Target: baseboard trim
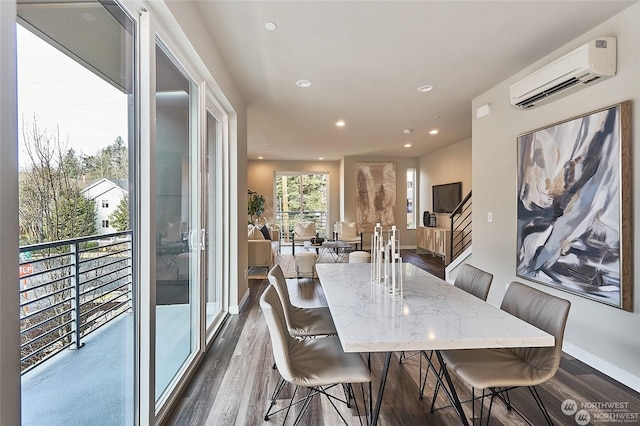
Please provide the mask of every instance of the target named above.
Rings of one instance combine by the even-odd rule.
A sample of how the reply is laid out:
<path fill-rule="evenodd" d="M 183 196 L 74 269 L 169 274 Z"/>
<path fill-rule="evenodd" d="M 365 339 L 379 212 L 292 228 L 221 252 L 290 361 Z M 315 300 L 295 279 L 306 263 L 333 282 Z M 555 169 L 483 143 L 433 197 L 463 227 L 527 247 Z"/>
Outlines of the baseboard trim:
<path fill-rule="evenodd" d="M 640 392 L 640 377 L 634 376 L 628 372 L 621 369 L 587 352 L 580 348 L 565 341 L 563 344 L 563 351 L 613 379 L 638 392 Z"/>
<path fill-rule="evenodd" d="M 250 294 L 249 289 L 247 289 L 244 294 L 239 304 L 235 305 L 229 306 L 229 313 L 233 315 L 239 314 L 241 311 L 245 306 L 248 300 Z"/>

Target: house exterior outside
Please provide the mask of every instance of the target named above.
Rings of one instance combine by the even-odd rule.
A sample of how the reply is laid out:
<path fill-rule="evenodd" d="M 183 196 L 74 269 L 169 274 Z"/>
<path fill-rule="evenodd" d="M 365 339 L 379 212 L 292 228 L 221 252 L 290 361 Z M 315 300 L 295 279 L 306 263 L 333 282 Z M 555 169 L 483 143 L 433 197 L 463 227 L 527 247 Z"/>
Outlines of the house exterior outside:
<path fill-rule="evenodd" d="M 88 199 L 95 201 L 96 215 L 96 230 L 99 235 L 112 233 L 117 231 L 111 224 L 110 215 L 115 212 L 121 202 L 128 194 L 125 181 L 116 181 L 104 178 L 95 182 L 81 191 L 81 194 Z"/>

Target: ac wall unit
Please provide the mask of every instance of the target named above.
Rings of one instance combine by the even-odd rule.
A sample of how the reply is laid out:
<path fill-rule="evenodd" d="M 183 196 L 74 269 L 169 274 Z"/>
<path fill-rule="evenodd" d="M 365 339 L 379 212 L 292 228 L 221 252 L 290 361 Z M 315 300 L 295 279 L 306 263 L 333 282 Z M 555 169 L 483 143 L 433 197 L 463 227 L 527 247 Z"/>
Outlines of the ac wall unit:
<path fill-rule="evenodd" d="M 603 37 L 591 41 L 587 43 L 549 64 L 543 67 L 510 86 L 510 100 L 512 105 L 517 108 L 526 109 L 541 105 L 557 98 L 579 90 L 589 84 L 614 76 L 616 72 L 616 37 Z"/>

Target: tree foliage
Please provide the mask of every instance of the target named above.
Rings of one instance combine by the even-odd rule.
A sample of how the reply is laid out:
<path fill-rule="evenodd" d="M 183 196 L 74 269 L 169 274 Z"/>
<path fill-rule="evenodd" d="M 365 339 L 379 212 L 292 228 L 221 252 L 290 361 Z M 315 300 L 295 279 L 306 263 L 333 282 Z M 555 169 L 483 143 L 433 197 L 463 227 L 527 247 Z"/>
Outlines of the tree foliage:
<path fill-rule="evenodd" d="M 79 162 L 73 150 L 66 150 L 66 143 L 61 140 L 58 128 L 50 133 L 40 129 L 35 118 L 31 125 L 27 125 L 23 122 L 22 128 L 24 143 L 28 164 L 22 164 L 23 168 L 20 178 L 19 212 L 22 243 L 29 244 L 66 239 L 94 234 L 96 217 L 95 202 L 82 196 L 78 184 L 78 178 L 80 171 Z"/>
<path fill-rule="evenodd" d="M 126 195 L 119 204 L 116 209 L 109 217 L 110 223 L 112 227 L 119 231 L 124 231 L 129 229 L 129 199 Z"/>
<path fill-rule="evenodd" d="M 123 139 L 119 135 L 112 144 L 102 149 L 95 155 L 86 155 L 81 158 L 81 166 L 84 179 L 91 181 L 106 178 L 120 180 L 127 179 L 128 175 L 128 149 Z"/>

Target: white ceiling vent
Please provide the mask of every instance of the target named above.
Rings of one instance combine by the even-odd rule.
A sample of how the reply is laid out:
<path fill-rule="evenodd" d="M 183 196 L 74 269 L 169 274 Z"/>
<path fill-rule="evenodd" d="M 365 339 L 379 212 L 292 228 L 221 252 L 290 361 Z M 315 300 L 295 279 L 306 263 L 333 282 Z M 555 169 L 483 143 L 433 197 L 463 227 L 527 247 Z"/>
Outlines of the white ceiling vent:
<path fill-rule="evenodd" d="M 515 108 L 528 109 L 551 101 L 557 98 L 579 90 L 589 84 L 614 76 L 616 72 L 616 37 L 603 37 L 589 42 L 549 64 L 543 67 L 510 86 L 510 101 Z"/>

